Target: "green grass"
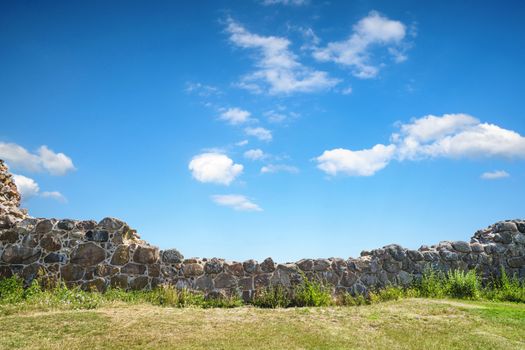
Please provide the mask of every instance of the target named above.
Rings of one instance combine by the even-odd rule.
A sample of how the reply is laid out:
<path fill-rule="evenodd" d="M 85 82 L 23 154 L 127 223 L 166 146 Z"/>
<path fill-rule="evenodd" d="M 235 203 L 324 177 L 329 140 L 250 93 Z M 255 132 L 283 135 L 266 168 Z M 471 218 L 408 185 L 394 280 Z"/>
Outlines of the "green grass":
<path fill-rule="evenodd" d="M 308 279 L 291 290 L 273 286 L 258 293 L 251 305 L 244 305 L 236 295 L 207 298 L 201 294 L 166 286 L 150 291 L 126 291 L 111 289 L 103 293 L 82 291 L 78 288 L 69 289 L 59 283 L 44 290 L 36 280 L 29 288 L 22 288 L 22 281 L 16 277 L 0 280 L 0 349 L 85 349 L 172 349 L 385 349 L 525 349 L 525 285 L 516 279 L 502 274 L 483 287 L 476 273 L 452 272 L 444 274 L 429 271 L 418 281 L 408 288 L 392 286 L 372 291 L 367 296 L 344 294 L 331 296 L 329 287 Z"/>
<path fill-rule="evenodd" d="M 251 304 L 258 307 L 267 308 L 300 307 L 311 306 L 317 307 L 333 305 L 337 303 L 338 299 L 332 296 L 330 288 L 317 281 L 310 281 L 303 276 L 302 283 L 292 288 L 285 288 L 279 285 L 271 286 L 257 292 L 251 302 Z"/>
<path fill-rule="evenodd" d="M 94 310 L 58 310 L 47 312 L 31 310 L 20 310 L 16 313 L 0 317 L 0 349 L 55 349 L 59 348 L 76 349 L 248 349 L 478 349 L 525 349 L 525 305 L 512 303 L 413 298 L 356 307 L 316 307 L 265 309 L 248 306 L 233 308 L 213 308 L 209 309 L 190 307 L 183 308 L 163 307 L 141 302 L 134 304 L 119 302 L 108 303 Z"/>

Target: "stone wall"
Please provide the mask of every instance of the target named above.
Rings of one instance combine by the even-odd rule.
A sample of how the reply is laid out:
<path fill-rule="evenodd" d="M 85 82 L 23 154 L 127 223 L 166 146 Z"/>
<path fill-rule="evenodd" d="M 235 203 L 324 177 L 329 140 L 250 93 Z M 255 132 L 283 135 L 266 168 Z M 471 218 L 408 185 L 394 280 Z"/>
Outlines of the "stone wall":
<path fill-rule="evenodd" d="M 475 233 L 469 242 L 458 241 L 452 242 L 444 241 L 432 246 L 423 246 L 416 250 L 407 249 L 395 244 L 372 250 L 362 252 L 359 258 L 304 259 L 293 263 L 276 264 L 270 257 L 259 263 L 254 260 L 238 262 L 215 258 L 209 259 L 192 258 L 186 259 L 175 249 L 161 251 L 145 242 L 125 222 L 112 218 L 105 218 L 99 222 L 32 218 L 19 208 L 20 197 L 4 164 L 0 160 L 0 178 L 2 186 L 0 190 L 0 277 L 18 274 L 28 283 L 36 277 L 62 280 L 69 285 L 79 285 L 86 289 L 95 288 L 102 291 L 109 286 L 138 290 L 152 288 L 160 284 L 171 284 L 177 287 L 202 291 L 208 294 L 225 294 L 238 293 L 245 299 L 251 298 L 256 290 L 272 285 L 291 286 L 300 282 L 304 276 L 334 285 L 334 292 L 347 291 L 355 294 L 364 293 L 369 289 L 390 284 L 407 285 L 427 268 L 445 271 L 452 269 L 477 269 L 485 279 L 499 272 L 502 267 L 510 274 L 525 279 L 525 220 L 512 220 L 499 222 Z"/>

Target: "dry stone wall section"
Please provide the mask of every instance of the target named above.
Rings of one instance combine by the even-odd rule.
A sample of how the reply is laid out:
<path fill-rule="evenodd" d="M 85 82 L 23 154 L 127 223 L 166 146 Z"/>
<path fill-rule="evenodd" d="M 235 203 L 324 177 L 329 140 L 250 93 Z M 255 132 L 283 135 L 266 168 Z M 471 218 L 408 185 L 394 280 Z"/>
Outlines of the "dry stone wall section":
<path fill-rule="evenodd" d="M 443 241 L 433 246 L 423 246 L 416 250 L 407 249 L 395 244 L 364 252 L 357 258 L 304 259 L 293 263 L 275 263 L 270 257 L 261 262 L 253 260 L 238 262 L 215 258 L 184 258 L 175 248 L 162 251 L 140 239 L 139 235 L 124 222 L 113 218 L 105 218 L 99 222 L 32 218 L 20 207 L 20 196 L 4 163 L 0 161 L 0 278 L 17 274 L 29 283 L 35 278 L 61 280 L 71 286 L 78 285 L 85 289 L 96 289 L 102 291 L 110 287 L 137 290 L 153 288 L 160 284 L 170 284 L 180 288 L 201 291 L 209 295 L 231 294 L 236 293 L 249 300 L 256 291 L 271 285 L 290 287 L 301 282 L 303 277 L 320 280 L 332 286 L 334 292 L 345 291 L 355 294 L 364 293 L 371 289 L 391 284 L 407 285 L 417 278 L 428 268 L 444 271 L 455 269 L 469 270 L 476 269 L 485 279 L 498 273 L 502 267 L 507 273 L 525 280 L 525 220 L 502 221 L 476 232 L 469 242 L 457 241 Z"/>

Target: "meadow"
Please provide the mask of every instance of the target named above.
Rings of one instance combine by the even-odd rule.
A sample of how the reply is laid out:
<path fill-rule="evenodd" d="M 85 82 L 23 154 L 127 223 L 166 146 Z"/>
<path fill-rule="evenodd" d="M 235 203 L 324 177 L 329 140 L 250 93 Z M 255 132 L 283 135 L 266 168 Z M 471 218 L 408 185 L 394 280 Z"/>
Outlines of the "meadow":
<path fill-rule="evenodd" d="M 330 295 L 321 283 L 307 280 L 292 290 L 276 287 L 262 291 L 248 304 L 235 297 L 207 298 L 203 295 L 165 286 L 152 291 L 133 292 L 111 289 L 103 293 L 84 291 L 59 284 L 51 288 L 43 288 L 37 280 L 28 288 L 23 288 L 22 281 L 14 277 L 0 280 L 0 348 L 5 349 L 171 349 L 364 349 L 481 349 L 525 349 L 525 285 L 517 279 L 501 276 L 489 284 L 483 286 L 475 272 L 464 273 L 456 271 L 445 275 L 429 272 L 417 283 L 405 288 L 392 286 L 375 291 L 366 296 Z"/>

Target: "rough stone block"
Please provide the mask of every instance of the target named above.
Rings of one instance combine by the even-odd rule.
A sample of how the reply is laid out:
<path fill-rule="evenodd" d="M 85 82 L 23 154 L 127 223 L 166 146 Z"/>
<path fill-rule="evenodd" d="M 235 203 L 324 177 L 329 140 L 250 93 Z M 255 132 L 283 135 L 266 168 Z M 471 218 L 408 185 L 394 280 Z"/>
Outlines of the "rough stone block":
<path fill-rule="evenodd" d="M 120 266 L 124 265 L 128 263 L 130 258 L 129 245 L 119 245 L 114 252 L 112 257 L 111 260 L 111 264 L 114 265 Z"/>
<path fill-rule="evenodd" d="M 105 260 L 106 254 L 105 250 L 99 246 L 91 242 L 88 243 L 80 244 L 73 252 L 71 256 L 71 261 L 72 263 L 84 266 L 91 266 L 96 265 Z"/>
<path fill-rule="evenodd" d="M 183 261 L 184 257 L 177 249 L 167 249 L 169 250 L 164 250 L 162 253 L 162 261 L 165 263 L 173 264 L 180 263 Z"/>
<path fill-rule="evenodd" d="M 135 263 L 128 263 L 121 268 L 121 273 L 133 275 L 140 275 L 144 274 L 146 270 L 146 266 L 144 265 L 139 264 Z"/>
<path fill-rule="evenodd" d="M 41 254 L 41 249 L 32 248 L 16 244 L 14 244 L 6 247 L 3 252 L 2 257 L 2 261 L 8 264 L 30 264 L 38 260 Z"/>
<path fill-rule="evenodd" d="M 90 230 L 86 232 L 85 236 L 88 241 L 101 242 L 107 242 L 109 239 L 109 232 L 105 230 Z"/>
<path fill-rule="evenodd" d="M 183 268 L 183 272 L 186 277 L 197 276 L 204 274 L 204 266 L 199 263 L 190 263 L 188 264 L 184 264 Z"/>
<path fill-rule="evenodd" d="M 260 265 L 260 267 L 262 271 L 267 273 L 272 272 L 275 270 L 275 264 L 272 258 L 270 257 L 268 258 L 266 258 Z"/>
<path fill-rule="evenodd" d="M 146 246 L 138 246 L 134 253 L 133 260 L 138 263 L 145 264 L 152 264 L 156 262 L 159 258 L 159 252 L 158 248 L 154 247 Z"/>

